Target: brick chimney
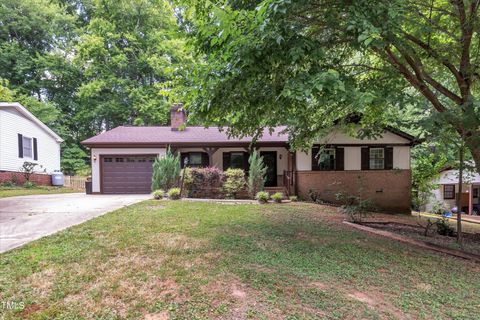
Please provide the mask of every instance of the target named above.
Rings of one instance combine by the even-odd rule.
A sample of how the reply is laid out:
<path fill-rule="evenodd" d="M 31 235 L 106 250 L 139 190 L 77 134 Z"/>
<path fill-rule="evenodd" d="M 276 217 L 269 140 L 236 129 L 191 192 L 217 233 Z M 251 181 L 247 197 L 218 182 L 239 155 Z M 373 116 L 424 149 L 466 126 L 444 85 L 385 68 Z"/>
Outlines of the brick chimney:
<path fill-rule="evenodd" d="M 186 123 L 186 114 L 184 110 L 183 105 L 182 103 L 176 103 L 172 105 L 171 112 L 171 130 L 174 131 L 178 131 L 181 127 L 183 125 Z"/>

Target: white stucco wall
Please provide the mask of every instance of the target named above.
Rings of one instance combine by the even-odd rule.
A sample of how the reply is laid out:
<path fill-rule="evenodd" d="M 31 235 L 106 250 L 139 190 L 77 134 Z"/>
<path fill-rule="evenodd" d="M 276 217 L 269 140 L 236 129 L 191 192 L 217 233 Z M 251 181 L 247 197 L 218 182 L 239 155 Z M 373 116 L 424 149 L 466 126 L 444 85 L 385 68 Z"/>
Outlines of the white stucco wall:
<path fill-rule="evenodd" d="M 366 139 L 362 140 L 362 139 L 355 138 L 346 133 L 339 129 L 332 129 L 331 133 L 326 136 L 318 141 L 317 143 L 322 144 L 377 144 L 405 144 L 410 142 L 410 141 L 400 136 L 389 131 L 385 131 L 380 138 L 370 140 Z M 360 130 L 359 126 L 356 130 Z"/>
<path fill-rule="evenodd" d="M 53 136 L 48 133 L 37 124 L 20 113 L 14 107 L 8 108 L 0 108 L 0 170 L 11 171 L 19 171 L 25 161 L 33 162 L 38 164 L 35 170 L 38 173 L 51 173 L 55 170 L 60 170 L 60 143 Z M 18 155 L 18 133 L 26 137 L 37 139 L 38 160 L 33 160 L 33 149 L 32 151 L 32 158 L 20 158 Z"/>
<path fill-rule="evenodd" d="M 344 170 L 361 170 L 361 147 L 352 147 L 344 147 Z M 410 146 L 393 146 L 393 169 L 410 169 Z M 300 151 L 296 153 L 296 162 L 298 171 L 311 171 L 311 149 L 307 152 L 302 152 Z"/>
<path fill-rule="evenodd" d="M 100 192 L 100 155 L 125 155 L 156 154 L 159 156 L 163 156 L 166 152 L 166 148 L 92 148 L 91 151 L 92 173 L 92 192 Z M 96 158 L 96 160 L 92 159 Z"/>

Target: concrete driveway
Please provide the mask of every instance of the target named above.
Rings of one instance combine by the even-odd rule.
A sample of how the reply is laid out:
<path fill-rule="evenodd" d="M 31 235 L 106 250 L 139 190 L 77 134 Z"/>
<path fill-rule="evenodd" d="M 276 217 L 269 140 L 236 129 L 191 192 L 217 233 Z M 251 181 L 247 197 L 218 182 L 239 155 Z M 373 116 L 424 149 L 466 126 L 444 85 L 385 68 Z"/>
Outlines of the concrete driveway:
<path fill-rule="evenodd" d="M 4 252 L 45 236 L 55 233 L 59 231 L 120 208 L 150 198 L 150 195 L 90 195 L 75 193 L 72 194 L 38 195 L 14 197 L 0 199 L 0 252 Z"/>

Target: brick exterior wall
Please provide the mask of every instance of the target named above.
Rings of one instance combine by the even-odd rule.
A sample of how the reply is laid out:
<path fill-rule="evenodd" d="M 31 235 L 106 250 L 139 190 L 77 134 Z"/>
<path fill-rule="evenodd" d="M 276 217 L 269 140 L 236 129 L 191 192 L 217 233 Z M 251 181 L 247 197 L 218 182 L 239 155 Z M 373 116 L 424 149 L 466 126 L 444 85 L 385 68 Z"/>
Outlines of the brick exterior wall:
<path fill-rule="evenodd" d="M 22 185 L 25 181 L 23 174 L 19 172 L 1 171 L 0 174 L 0 183 L 15 180 L 18 185 Z M 32 174 L 31 178 L 30 176 L 30 181 L 38 185 L 52 186 L 51 185 L 51 176 L 47 174 Z"/>
<path fill-rule="evenodd" d="M 318 191 L 321 199 L 328 202 L 336 203 L 335 194 L 339 192 L 355 195 L 357 195 L 361 186 L 363 186 L 362 198 L 368 198 L 372 200 L 375 207 L 381 211 L 395 213 L 409 213 L 411 204 L 411 170 L 372 170 L 370 171 L 304 171 L 296 172 L 296 179 L 298 196 L 302 199 L 308 199 L 310 188 Z"/>

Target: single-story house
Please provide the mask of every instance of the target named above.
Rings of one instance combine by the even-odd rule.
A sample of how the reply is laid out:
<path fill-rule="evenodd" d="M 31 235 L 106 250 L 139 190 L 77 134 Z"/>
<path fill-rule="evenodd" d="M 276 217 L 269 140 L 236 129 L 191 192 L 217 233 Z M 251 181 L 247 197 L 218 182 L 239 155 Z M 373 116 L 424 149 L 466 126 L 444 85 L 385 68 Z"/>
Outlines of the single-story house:
<path fill-rule="evenodd" d="M 456 206 L 456 201 L 459 190 L 459 170 L 448 168 L 440 172 L 440 175 L 431 182 L 439 187 L 434 189 L 425 209 L 430 212 L 433 210 L 435 203 L 441 203 L 449 209 L 451 209 Z M 480 174 L 466 170 L 463 176 L 462 192 L 460 200 L 461 204 L 460 208 L 463 213 L 479 215 L 480 213 Z"/>
<path fill-rule="evenodd" d="M 35 173 L 31 177 L 31 181 L 38 184 L 51 185 L 51 179 L 50 174 L 56 170 L 60 170 L 60 146 L 63 141 L 60 137 L 19 103 L 0 102 L 0 183 L 5 181 L 16 180 L 20 183 L 25 182 L 21 172 L 21 168 L 25 162 L 31 162 L 36 164 Z"/>
<path fill-rule="evenodd" d="M 410 211 L 411 191 L 410 149 L 414 142 L 413 137 L 401 131 L 390 129 L 384 131 L 383 135 L 375 140 L 363 140 L 351 137 L 339 130 L 333 130 L 327 137 L 307 151 L 292 150 L 283 127 L 278 127 L 271 133 L 266 129 L 262 137 L 257 140 L 254 147 L 263 157 L 268 169 L 265 187 L 283 190 L 285 193 L 307 199 L 312 191 L 317 192 L 322 200 L 336 202 L 335 194 L 341 192 L 352 194 L 361 193 L 363 197 L 372 199 L 375 205 L 385 210 L 400 212 Z M 234 168 L 247 169 L 251 138 L 229 138 L 226 133 L 217 127 L 208 127 L 185 126 L 186 116 L 181 105 L 173 105 L 171 112 L 171 126 L 120 126 L 83 141 L 82 144 L 90 148 L 92 168 L 92 193 L 146 193 L 150 192 L 153 159 L 166 153 L 167 146 L 181 154 L 182 160 L 188 157 L 188 165 L 193 166 L 215 166 L 221 169 Z"/>

